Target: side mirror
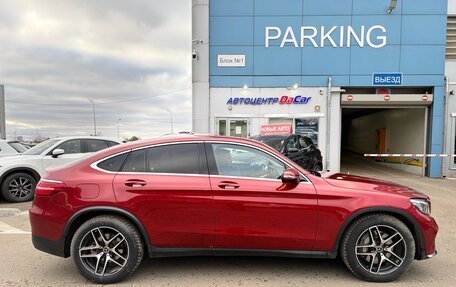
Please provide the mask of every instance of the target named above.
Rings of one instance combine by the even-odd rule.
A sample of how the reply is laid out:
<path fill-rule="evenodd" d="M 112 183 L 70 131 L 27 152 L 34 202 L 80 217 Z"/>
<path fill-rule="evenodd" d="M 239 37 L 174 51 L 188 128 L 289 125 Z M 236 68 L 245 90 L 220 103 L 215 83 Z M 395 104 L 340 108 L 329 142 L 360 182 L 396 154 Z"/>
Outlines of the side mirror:
<path fill-rule="evenodd" d="M 64 154 L 66 152 L 62 149 L 54 149 L 52 152 L 52 156 L 53 158 L 57 158 L 59 156 Z"/>
<path fill-rule="evenodd" d="M 294 147 L 290 148 L 288 148 L 287 152 L 290 153 L 295 153 L 299 152 L 299 149 Z"/>
<path fill-rule="evenodd" d="M 288 184 L 298 184 L 300 181 L 300 175 L 298 171 L 292 168 L 284 170 L 284 171 L 281 178 L 283 183 Z"/>

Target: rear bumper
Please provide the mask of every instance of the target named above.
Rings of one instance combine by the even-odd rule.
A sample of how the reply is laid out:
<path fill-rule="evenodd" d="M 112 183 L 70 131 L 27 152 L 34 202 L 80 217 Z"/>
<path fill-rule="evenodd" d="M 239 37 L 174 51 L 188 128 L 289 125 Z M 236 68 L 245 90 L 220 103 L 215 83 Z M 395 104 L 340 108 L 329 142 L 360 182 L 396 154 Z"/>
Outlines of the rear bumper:
<path fill-rule="evenodd" d="M 32 234 L 32 241 L 35 248 L 41 251 L 64 258 L 69 256 L 65 256 L 65 244 L 64 240 L 59 240 L 55 241 L 51 240 L 41 237 Z"/>

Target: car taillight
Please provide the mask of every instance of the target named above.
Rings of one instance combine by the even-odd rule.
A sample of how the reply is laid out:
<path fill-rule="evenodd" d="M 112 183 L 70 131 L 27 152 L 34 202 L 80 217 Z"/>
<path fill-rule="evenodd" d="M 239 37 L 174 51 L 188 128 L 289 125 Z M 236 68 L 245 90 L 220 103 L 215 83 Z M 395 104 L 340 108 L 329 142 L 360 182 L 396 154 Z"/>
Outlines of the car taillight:
<path fill-rule="evenodd" d="M 63 182 L 54 180 L 41 179 L 43 180 L 40 180 L 36 187 L 35 191 L 35 195 L 42 196 L 49 196 L 57 193 L 64 190 L 66 186 Z"/>

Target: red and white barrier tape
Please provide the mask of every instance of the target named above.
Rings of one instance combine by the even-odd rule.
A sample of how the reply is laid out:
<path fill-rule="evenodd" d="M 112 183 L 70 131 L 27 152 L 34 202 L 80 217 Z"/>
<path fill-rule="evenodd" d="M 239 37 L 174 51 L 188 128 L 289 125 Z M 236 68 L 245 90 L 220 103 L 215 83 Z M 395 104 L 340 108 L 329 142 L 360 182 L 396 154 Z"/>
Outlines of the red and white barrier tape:
<path fill-rule="evenodd" d="M 364 154 L 364 157 L 456 157 L 456 155 L 454 154 Z"/>

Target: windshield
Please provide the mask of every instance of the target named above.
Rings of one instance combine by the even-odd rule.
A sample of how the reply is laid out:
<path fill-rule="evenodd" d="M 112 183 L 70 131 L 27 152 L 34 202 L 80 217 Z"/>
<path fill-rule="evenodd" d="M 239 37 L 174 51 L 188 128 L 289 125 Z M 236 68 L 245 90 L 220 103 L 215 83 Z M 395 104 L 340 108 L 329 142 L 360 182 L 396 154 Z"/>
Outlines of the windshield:
<path fill-rule="evenodd" d="M 49 139 L 31 148 L 22 154 L 27 155 L 39 155 L 45 151 L 60 140 L 61 139 Z"/>
<path fill-rule="evenodd" d="M 19 153 L 23 153 L 23 152 L 27 151 L 27 148 L 23 145 L 17 142 L 9 142 L 8 144 Z"/>

